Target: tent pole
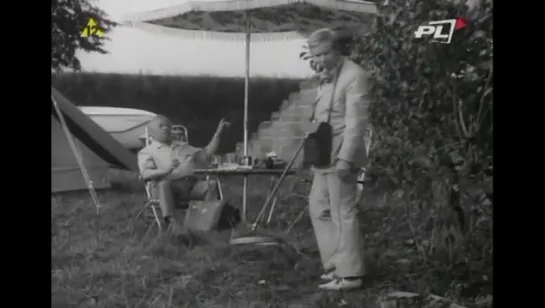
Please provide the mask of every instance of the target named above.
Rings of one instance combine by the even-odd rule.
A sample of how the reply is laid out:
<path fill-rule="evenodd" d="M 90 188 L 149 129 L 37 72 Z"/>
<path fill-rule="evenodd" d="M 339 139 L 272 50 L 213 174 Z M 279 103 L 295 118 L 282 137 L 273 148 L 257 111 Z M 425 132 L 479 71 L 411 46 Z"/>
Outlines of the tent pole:
<path fill-rule="evenodd" d="M 70 146 L 73 153 L 76 159 L 82 173 L 83 178 L 87 185 L 92 198 L 96 208 L 97 213 L 99 213 L 101 206 L 101 204 L 86 169 L 75 143 L 67 126 L 66 122 L 62 113 L 60 109 L 57 104 L 56 100 L 51 96 L 52 101 L 56 112 L 59 118 L 59 121 L 62 127 Z"/>

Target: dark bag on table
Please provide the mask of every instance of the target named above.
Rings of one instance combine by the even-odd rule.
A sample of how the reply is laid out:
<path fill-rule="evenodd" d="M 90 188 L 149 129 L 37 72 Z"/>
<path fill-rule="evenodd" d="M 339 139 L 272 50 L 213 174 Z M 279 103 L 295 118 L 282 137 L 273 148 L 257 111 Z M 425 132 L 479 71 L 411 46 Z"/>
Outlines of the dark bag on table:
<path fill-rule="evenodd" d="M 321 122 L 316 131 L 308 134 L 304 141 L 303 150 L 303 165 L 306 167 L 314 166 L 319 167 L 326 167 L 332 164 L 331 157 L 333 137 L 333 130 L 330 122 L 335 93 L 337 82 L 342 66 L 338 68 L 338 70 L 334 82 L 330 101 L 329 105 L 327 122 Z M 314 120 L 314 113 L 318 101 L 314 102 L 313 113 L 311 120 Z"/>

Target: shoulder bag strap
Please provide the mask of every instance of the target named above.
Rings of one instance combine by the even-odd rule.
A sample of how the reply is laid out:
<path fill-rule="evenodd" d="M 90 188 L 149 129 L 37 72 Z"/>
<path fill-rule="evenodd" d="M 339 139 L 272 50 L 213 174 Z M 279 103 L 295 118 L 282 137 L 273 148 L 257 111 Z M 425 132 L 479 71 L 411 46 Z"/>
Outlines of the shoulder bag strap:
<path fill-rule="evenodd" d="M 328 125 L 330 123 L 332 110 L 335 96 L 335 94 L 340 73 L 343 67 L 344 61 L 343 61 L 339 67 L 336 73 L 332 90 L 328 111 L 328 116 L 327 121 Z"/>
<path fill-rule="evenodd" d="M 344 63 L 344 58 L 343 61 L 339 67 L 334 78 L 332 91 L 329 104 L 327 122 L 328 123 L 330 122 L 331 118 L 332 109 L 335 96 L 336 89 L 338 80 Z M 316 106 L 320 100 L 316 100 L 318 101 L 314 102 L 312 115 L 310 119 L 310 122 L 314 120 Z"/>

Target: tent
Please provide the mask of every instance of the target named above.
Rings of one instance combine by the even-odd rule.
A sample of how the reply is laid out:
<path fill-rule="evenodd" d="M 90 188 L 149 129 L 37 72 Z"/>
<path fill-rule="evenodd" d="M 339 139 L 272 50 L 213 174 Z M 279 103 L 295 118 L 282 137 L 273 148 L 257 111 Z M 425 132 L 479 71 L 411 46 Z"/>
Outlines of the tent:
<path fill-rule="evenodd" d="M 77 160 L 61 123 L 61 119 L 55 108 L 54 100 L 61 113 L 77 150 L 81 157 L 89 178 L 92 182 L 95 189 L 107 188 L 110 186 L 107 177 L 107 173 L 110 167 L 133 171 L 137 170 L 136 156 L 127 150 L 109 134 L 82 112 L 58 91 L 52 87 L 51 92 L 52 99 L 51 104 L 51 189 L 52 193 L 85 189 L 88 188 Z"/>

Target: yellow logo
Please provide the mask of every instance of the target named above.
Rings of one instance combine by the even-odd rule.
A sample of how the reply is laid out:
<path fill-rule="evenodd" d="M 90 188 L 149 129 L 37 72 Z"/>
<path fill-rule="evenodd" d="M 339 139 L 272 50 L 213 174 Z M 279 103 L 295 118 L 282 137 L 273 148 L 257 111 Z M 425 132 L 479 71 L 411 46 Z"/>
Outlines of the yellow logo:
<path fill-rule="evenodd" d="M 87 24 L 84 28 L 81 33 L 81 37 L 86 37 L 95 36 L 102 37 L 104 36 L 104 32 L 100 29 L 95 20 L 96 19 L 90 18 Z"/>

